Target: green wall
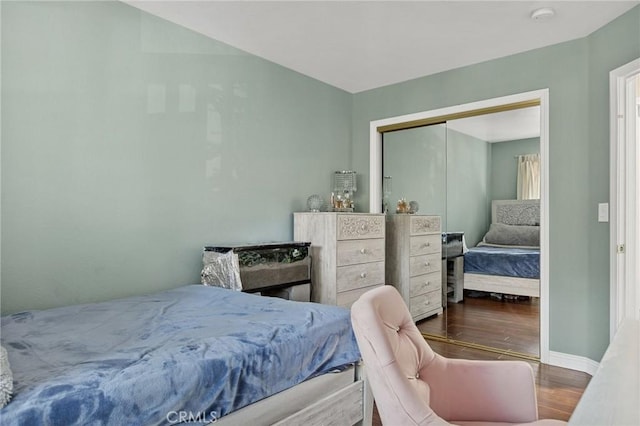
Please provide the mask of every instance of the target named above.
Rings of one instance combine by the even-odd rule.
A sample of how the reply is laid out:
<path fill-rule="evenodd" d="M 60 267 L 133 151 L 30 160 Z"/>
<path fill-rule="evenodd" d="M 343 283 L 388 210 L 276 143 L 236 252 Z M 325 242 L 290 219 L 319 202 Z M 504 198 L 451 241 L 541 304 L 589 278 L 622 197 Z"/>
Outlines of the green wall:
<path fill-rule="evenodd" d="M 442 230 L 458 232 L 465 232 L 466 243 L 474 247 L 482 238 L 490 223 L 489 181 L 491 164 L 490 144 L 482 140 L 447 128 L 446 123 L 385 133 L 383 137 L 383 176 L 392 176 L 392 192 L 390 198 L 390 213 L 394 214 L 397 201 L 401 198 L 418 201 L 420 214 L 442 216 Z"/>
<path fill-rule="evenodd" d="M 590 207 L 589 228 L 581 239 L 586 248 L 585 270 L 590 278 L 584 291 L 584 300 L 587 312 L 606 312 L 606 316 L 591 316 L 586 322 L 591 331 L 584 334 L 584 344 L 590 348 L 603 346 L 602 337 L 609 334 L 609 252 L 607 248 L 610 236 L 608 223 L 597 223 L 597 203 L 608 201 L 610 178 L 609 162 L 610 140 L 609 72 L 640 57 L 640 5 L 589 36 L 588 65 L 588 97 L 581 100 L 588 103 L 588 112 L 587 119 L 589 135 L 579 146 L 585 152 L 588 184 L 587 202 Z M 563 277 L 571 276 L 571 271 L 564 268 L 561 272 Z M 570 153 L 566 153 L 566 164 L 573 164 Z M 564 220 L 572 220 L 568 216 Z"/>
<path fill-rule="evenodd" d="M 383 137 L 383 176 L 392 176 L 392 192 L 390 196 L 390 213 L 394 214 L 397 201 L 401 198 L 418 201 L 420 206 L 419 214 L 438 215 L 442 217 L 442 229 L 452 232 L 464 232 L 466 242 L 469 247 L 477 245 L 487 231 L 491 220 L 491 200 L 516 199 L 517 163 L 515 155 L 540 153 L 539 138 L 533 138 L 492 143 L 446 128 L 446 123 L 385 133 Z"/>
<path fill-rule="evenodd" d="M 488 205 L 490 205 L 489 180 L 491 167 L 490 144 L 477 138 L 458 132 L 450 130 L 447 133 L 447 209 L 446 230 L 452 232 L 464 232 L 467 246 L 474 246 L 481 240 L 488 228 L 490 221 Z"/>
<path fill-rule="evenodd" d="M 490 178 L 490 198 L 493 200 L 503 200 L 516 199 L 517 195 L 517 169 L 518 169 L 516 156 L 526 154 L 536 154 L 540 152 L 540 138 L 529 138 L 517 140 L 491 143 L 491 162 L 492 164 Z"/>
<path fill-rule="evenodd" d="M 608 225 L 597 222 L 597 203 L 608 201 L 609 163 L 608 153 L 609 87 L 608 72 L 640 56 L 640 5 L 628 12 L 588 37 L 417 79 L 354 95 L 353 124 L 353 169 L 364 172 L 369 170 L 369 121 L 545 88 L 549 89 L 550 115 L 550 144 L 549 148 L 550 186 L 549 202 L 550 216 L 550 350 L 599 360 L 609 342 L 609 280 Z M 361 191 L 360 205 L 368 205 L 367 191 Z"/>
<path fill-rule="evenodd" d="M 383 137 L 383 170 L 384 176 L 392 176 L 392 191 L 390 201 L 389 211 L 393 214 L 399 199 L 404 198 L 408 201 L 416 200 L 419 204 L 419 214 L 446 216 L 446 197 L 447 131 L 446 126 L 441 124 L 432 126 L 409 129 L 387 133 Z"/>
<path fill-rule="evenodd" d="M 16 311 L 112 298 L 199 282 L 202 246 L 221 242 L 290 240 L 292 236 L 292 212 L 306 209 L 306 198 L 315 192 L 329 197 L 332 171 L 350 168 L 351 95 L 345 92 L 167 22 L 119 2 L 2 2 L 2 315 Z"/>

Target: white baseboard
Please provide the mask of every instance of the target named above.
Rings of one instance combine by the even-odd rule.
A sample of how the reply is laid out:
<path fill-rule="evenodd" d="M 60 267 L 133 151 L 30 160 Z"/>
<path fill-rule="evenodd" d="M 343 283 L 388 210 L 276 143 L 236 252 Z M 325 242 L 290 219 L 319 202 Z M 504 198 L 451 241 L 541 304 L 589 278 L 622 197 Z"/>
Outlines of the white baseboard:
<path fill-rule="evenodd" d="M 599 363 L 588 358 L 580 356 L 558 352 L 550 351 L 549 353 L 548 364 L 560 367 L 584 372 L 593 376 L 599 367 Z"/>

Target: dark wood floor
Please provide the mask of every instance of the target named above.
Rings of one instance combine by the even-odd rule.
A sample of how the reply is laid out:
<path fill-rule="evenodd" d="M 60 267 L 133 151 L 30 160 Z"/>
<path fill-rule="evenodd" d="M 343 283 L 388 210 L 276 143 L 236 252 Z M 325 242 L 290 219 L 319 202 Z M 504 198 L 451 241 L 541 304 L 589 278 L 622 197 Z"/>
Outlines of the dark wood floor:
<path fill-rule="evenodd" d="M 528 361 L 532 366 L 536 382 L 539 414 L 540 419 L 549 419 L 568 420 L 592 376 L 582 372 L 547 365 L 532 361 Z M 507 355 L 490 352 L 438 341 L 428 340 L 428 342 L 435 352 L 449 358 L 474 359 L 484 360 L 517 359 Z M 382 426 L 378 413 L 374 410 L 373 426 Z"/>
<path fill-rule="evenodd" d="M 449 303 L 443 314 L 426 319 L 418 323 L 418 328 L 424 333 L 446 336 L 450 339 L 487 346 L 502 350 L 506 353 L 513 352 L 539 357 L 540 352 L 539 347 L 540 334 L 539 321 L 539 298 L 526 298 L 526 300 L 497 300 L 491 297 L 471 297 L 465 296 L 464 301 L 459 303 Z"/>

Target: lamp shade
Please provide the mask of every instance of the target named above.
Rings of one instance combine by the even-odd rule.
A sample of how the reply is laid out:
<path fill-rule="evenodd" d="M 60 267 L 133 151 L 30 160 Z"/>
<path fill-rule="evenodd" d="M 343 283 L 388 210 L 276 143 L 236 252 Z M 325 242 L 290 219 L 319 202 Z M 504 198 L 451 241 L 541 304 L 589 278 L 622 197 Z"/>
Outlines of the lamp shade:
<path fill-rule="evenodd" d="M 334 175 L 334 192 L 339 193 L 351 193 L 357 191 L 356 178 L 356 172 L 352 171 L 336 171 Z"/>

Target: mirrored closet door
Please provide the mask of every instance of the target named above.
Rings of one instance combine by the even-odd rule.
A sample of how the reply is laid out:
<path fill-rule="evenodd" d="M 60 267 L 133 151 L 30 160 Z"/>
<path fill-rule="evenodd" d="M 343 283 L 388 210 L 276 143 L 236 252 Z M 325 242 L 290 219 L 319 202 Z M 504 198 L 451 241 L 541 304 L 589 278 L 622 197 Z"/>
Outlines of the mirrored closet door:
<path fill-rule="evenodd" d="M 539 159 L 540 147 L 540 119 L 539 106 L 532 106 L 462 118 L 451 117 L 439 123 L 385 132 L 383 136 L 382 152 L 383 200 L 389 216 L 387 223 L 393 222 L 393 215 L 405 215 L 401 208 L 404 202 L 417 201 L 418 210 L 415 217 L 440 216 L 441 245 L 441 310 L 427 317 L 413 316 L 424 335 L 458 341 L 493 350 L 536 358 L 540 356 L 540 307 L 539 303 L 540 215 L 539 207 L 540 189 Z M 411 261 L 405 282 L 407 301 L 418 292 L 423 292 L 430 281 L 420 268 L 429 262 L 413 253 L 415 242 L 402 255 Z M 394 225 L 388 227 L 393 236 L 387 244 L 398 245 L 396 234 L 401 235 Z M 426 236 L 415 235 L 415 230 L 403 237 L 415 241 Z M 418 304 L 425 298 L 416 301 L 412 310 L 419 314 Z M 400 260 L 392 258 L 388 266 Z M 425 303 L 435 303 L 433 297 Z"/>
<path fill-rule="evenodd" d="M 385 133 L 383 139 L 383 210 L 387 212 L 387 266 L 386 282 L 393 285 L 399 290 L 423 333 L 447 338 L 446 304 L 442 296 L 446 278 L 442 273 L 442 263 L 441 233 L 446 227 L 447 194 L 446 183 L 447 133 L 446 124 L 438 124 Z"/>

